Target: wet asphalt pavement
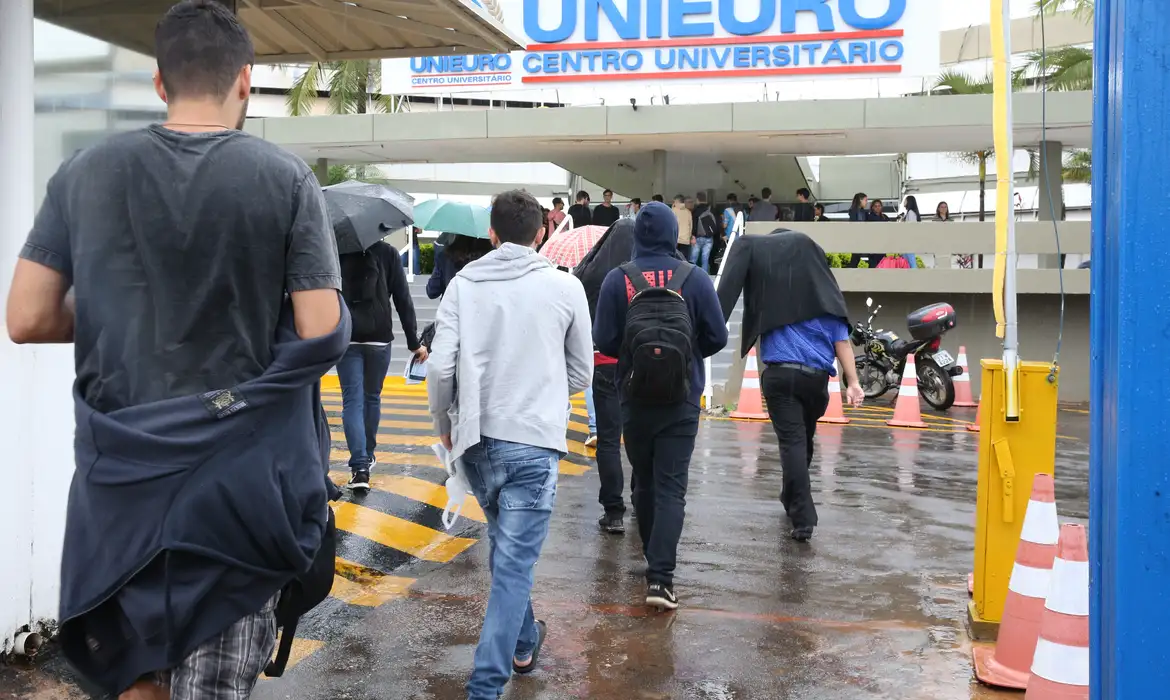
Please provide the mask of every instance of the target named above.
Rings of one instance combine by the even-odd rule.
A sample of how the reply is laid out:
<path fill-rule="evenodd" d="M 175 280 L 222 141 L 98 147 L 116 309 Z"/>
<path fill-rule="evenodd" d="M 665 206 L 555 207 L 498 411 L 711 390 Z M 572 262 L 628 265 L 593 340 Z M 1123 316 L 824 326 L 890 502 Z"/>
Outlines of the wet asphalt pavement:
<path fill-rule="evenodd" d="M 576 698 L 712 699 L 942 699 L 1010 697 L 973 682 L 965 627 L 966 578 L 972 564 L 978 434 L 968 432 L 961 421 L 974 419 L 974 409 L 953 409 L 946 418 L 928 417 L 929 431 L 885 429 L 886 408 L 850 410 L 852 425 L 819 427 L 812 482 L 821 523 L 810 545 L 792 542 L 778 497 L 782 481 L 776 440 L 768 424 L 704 419 L 690 472 L 686 525 L 680 545 L 676 585 L 682 608 L 675 613 L 652 613 L 642 605 L 644 564 L 633 523 L 624 537 L 599 533 L 596 470 L 572 474 L 590 461 L 574 454 L 562 469 L 552 527 L 538 568 L 533 596 L 537 615 L 550 625 L 538 672 L 512 681 L 504 697 L 513 700 Z M 378 561 L 377 569 L 400 577 L 404 591 L 368 608 L 329 601 L 303 622 L 301 633 L 314 641 L 284 678 L 260 682 L 254 699 L 462 699 L 488 591 L 487 544 L 481 539 L 471 545 L 441 543 L 452 556 Z M 1078 522 L 1087 517 L 1087 414 L 1061 410 L 1057 454 L 1057 498 L 1062 518 Z M 482 536 L 483 525 L 465 519 L 454 533 L 471 540 Z M 366 540 L 351 534 L 351 550 Z"/>

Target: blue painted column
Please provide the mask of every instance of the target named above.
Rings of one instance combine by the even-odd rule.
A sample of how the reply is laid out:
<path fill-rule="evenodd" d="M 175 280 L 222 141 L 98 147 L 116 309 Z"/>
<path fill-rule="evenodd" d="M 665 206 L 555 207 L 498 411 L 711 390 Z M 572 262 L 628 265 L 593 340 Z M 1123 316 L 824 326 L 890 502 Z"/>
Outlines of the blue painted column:
<path fill-rule="evenodd" d="M 1093 142 L 1093 190 L 1090 519 L 1092 699 L 1097 700 L 1140 700 L 1170 697 L 1170 375 L 1164 362 L 1170 342 L 1170 52 L 1170 10 L 1165 2 L 1149 0 L 1097 0 L 1095 52 L 1096 97 Z"/>

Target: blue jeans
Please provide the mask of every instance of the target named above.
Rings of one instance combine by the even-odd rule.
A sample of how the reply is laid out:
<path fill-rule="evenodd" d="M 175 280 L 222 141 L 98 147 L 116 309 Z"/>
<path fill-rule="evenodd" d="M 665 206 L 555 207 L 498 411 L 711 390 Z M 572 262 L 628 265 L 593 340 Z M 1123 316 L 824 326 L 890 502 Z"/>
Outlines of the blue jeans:
<path fill-rule="evenodd" d="M 381 394 L 391 355 L 391 346 L 351 344 L 337 366 L 337 372 L 342 391 L 343 408 L 342 415 L 343 429 L 351 456 L 349 463 L 351 471 L 368 470 L 374 455 L 381 416 Z"/>
<path fill-rule="evenodd" d="M 588 419 L 588 426 L 590 435 L 597 435 L 597 426 L 595 405 L 592 386 L 590 386 L 585 391 L 586 406 Z"/>
<path fill-rule="evenodd" d="M 708 267 L 713 244 L 713 237 L 696 237 L 695 244 L 691 246 L 690 263 L 696 265 L 705 271 Z"/>
<path fill-rule="evenodd" d="M 485 437 L 460 457 L 469 485 L 487 518 L 490 547 L 491 590 L 480 638 L 474 657 L 474 668 L 467 686 L 469 700 L 497 700 L 511 676 L 513 658 L 525 659 L 532 654 L 539 637 L 530 599 L 536 563 L 549 529 L 549 521 L 555 499 L 560 452 L 553 450 Z"/>

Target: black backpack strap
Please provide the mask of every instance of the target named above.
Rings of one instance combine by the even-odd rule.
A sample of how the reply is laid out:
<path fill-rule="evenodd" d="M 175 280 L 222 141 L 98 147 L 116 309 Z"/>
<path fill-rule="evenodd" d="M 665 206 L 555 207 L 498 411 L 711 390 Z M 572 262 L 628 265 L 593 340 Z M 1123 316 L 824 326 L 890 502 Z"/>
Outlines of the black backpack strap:
<path fill-rule="evenodd" d="M 278 645 L 275 658 L 269 662 L 264 671 L 265 676 L 272 678 L 281 677 L 285 670 L 290 656 L 299 618 L 299 616 L 283 621 Z"/>
<path fill-rule="evenodd" d="M 684 262 L 677 267 L 673 272 L 666 288 L 671 291 L 681 294 L 681 290 L 686 280 L 695 266 L 689 263 Z"/>
<path fill-rule="evenodd" d="M 620 268 L 633 285 L 635 293 L 636 294 L 651 288 L 639 268 L 631 261 L 620 266 Z"/>

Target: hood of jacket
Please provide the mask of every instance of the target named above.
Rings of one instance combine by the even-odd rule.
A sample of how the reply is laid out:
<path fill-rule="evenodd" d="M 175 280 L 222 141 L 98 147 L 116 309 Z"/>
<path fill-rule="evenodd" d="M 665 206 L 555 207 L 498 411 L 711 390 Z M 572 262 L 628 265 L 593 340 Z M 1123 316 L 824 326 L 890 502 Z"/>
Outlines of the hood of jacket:
<path fill-rule="evenodd" d="M 634 242 L 634 258 L 648 255 L 661 255 L 674 257 L 678 242 L 678 222 L 675 212 L 662 203 L 651 202 L 642 208 L 635 221 Z"/>
<path fill-rule="evenodd" d="M 554 267 L 550 261 L 532 248 L 510 243 L 503 243 L 496 249 L 481 258 L 466 265 L 458 275 L 474 282 L 501 281 L 516 279 L 542 269 Z"/>
<path fill-rule="evenodd" d="M 635 224 L 633 219 L 622 218 L 610 226 L 606 232 L 575 268 L 573 274 L 581 281 L 586 293 L 592 319 L 595 313 L 601 287 L 605 278 L 611 270 L 630 261 L 633 255 L 633 243 Z"/>

